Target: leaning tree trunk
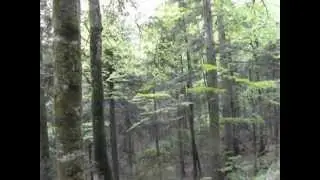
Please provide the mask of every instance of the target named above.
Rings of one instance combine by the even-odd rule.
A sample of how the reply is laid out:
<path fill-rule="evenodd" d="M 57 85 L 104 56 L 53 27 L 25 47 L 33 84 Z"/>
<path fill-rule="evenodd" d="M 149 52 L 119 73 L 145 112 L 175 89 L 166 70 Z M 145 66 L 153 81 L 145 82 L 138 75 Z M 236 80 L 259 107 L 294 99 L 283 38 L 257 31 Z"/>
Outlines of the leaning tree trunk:
<path fill-rule="evenodd" d="M 100 9 L 99 0 L 89 0 L 89 4 L 90 32 L 90 57 L 91 65 L 92 87 L 92 114 L 93 130 L 94 152 L 94 160 L 96 167 L 99 179 L 112 180 L 112 172 L 109 165 L 107 153 L 106 137 L 104 119 L 104 95 L 102 75 L 102 64 L 101 60 L 102 50 L 102 41 L 101 34 L 102 30 Z"/>
<path fill-rule="evenodd" d="M 82 105 L 81 107 L 82 94 L 81 81 L 82 77 L 82 73 L 80 49 L 80 0 L 54 0 L 53 3 L 54 37 L 54 48 L 55 72 L 55 82 L 54 113 L 56 125 L 58 145 L 57 143 L 58 151 L 57 168 L 59 180 L 84 180 L 82 148 L 81 123 Z"/>
<path fill-rule="evenodd" d="M 220 135 L 219 112 L 219 99 L 218 94 L 214 93 L 208 93 L 208 106 L 210 122 L 210 129 L 212 141 L 212 151 L 211 158 L 212 168 L 211 166 L 212 171 L 211 176 L 213 180 L 219 180 L 223 178 L 220 172 Z M 213 32 L 212 25 L 213 23 L 211 9 L 211 0 L 203 0 L 204 17 L 206 38 L 205 36 L 206 44 L 206 54 L 207 62 L 212 65 L 216 66 L 216 59 L 213 44 Z M 218 83 L 217 82 L 217 71 L 209 71 L 207 74 L 207 85 L 211 88 L 217 88 Z"/>
<path fill-rule="evenodd" d="M 42 70 L 41 72 L 42 64 L 42 50 L 41 52 L 42 47 L 41 38 L 41 34 L 40 36 L 40 180 L 51 180 L 49 173 L 50 168 L 49 163 L 49 140 L 48 135 L 46 107 L 45 106 L 44 90 L 42 87 L 41 79 L 42 77 Z"/>

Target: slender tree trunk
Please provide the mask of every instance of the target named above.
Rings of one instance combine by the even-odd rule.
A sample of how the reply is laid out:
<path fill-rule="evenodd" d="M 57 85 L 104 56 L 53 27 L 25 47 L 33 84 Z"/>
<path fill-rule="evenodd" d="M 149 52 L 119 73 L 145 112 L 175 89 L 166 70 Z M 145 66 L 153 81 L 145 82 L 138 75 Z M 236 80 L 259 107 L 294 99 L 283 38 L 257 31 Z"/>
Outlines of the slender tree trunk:
<path fill-rule="evenodd" d="M 114 87 L 113 79 L 108 82 L 110 94 L 109 96 L 110 102 L 109 113 L 110 111 L 110 129 L 111 135 L 110 133 L 112 148 L 112 154 L 114 177 L 115 180 L 119 180 L 119 165 L 118 154 L 117 131 L 117 125 L 115 117 L 115 103 L 113 95 Z M 113 68 L 108 68 L 111 70 L 109 70 L 110 76 L 113 72 Z"/>
<path fill-rule="evenodd" d="M 132 180 L 134 177 L 134 143 L 133 134 L 131 131 L 127 133 L 125 139 L 126 149 L 128 165 L 129 165 L 129 179 Z M 128 129 L 132 126 L 132 122 L 131 124 L 130 120 L 128 107 L 126 113 L 125 118 L 125 123 L 126 129 Z"/>
<path fill-rule="evenodd" d="M 220 61 L 223 68 L 228 69 L 228 72 L 225 72 L 221 75 L 223 76 L 223 80 L 222 84 L 223 88 L 227 90 L 227 91 L 228 92 L 223 95 L 223 107 L 222 116 L 225 117 L 233 117 L 232 112 L 233 111 L 232 106 L 233 97 L 232 80 L 227 76 L 232 76 L 232 70 L 230 69 L 231 57 L 227 56 L 230 54 L 226 53 L 225 47 L 226 45 L 226 39 L 224 25 L 223 16 L 222 12 L 219 12 L 217 19 L 219 36 L 219 47 Z M 226 122 L 225 125 L 225 137 L 226 149 L 225 149 L 228 155 L 234 155 L 233 146 L 234 144 L 233 139 L 234 141 L 233 134 L 233 124 Z"/>
<path fill-rule="evenodd" d="M 178 103 L 179 101 L 178 108 L 178 112 L 177 116 L 179 117 L 178 124 L 178 132 L 179 150 L 179 155 L 180 173 L 180 179 L 183 180 L 186 176 L 185 168 L 184 149 L 185 135 L 184 137 L 185 130 L 184 125 L 185 117 L 184 108 L 185 107 L 181 106 L 181 101 L 180 94 L 178 91 L 177 95 Z M 181 72 L 183 75 L 183 60 L 181 55 L 181 62 L 180 60 L 181 66 Z M 185 93 L 183 87 L 182 91 L 183 95 Z"/>
<path fill-rule="evenodd" d="M 254 165 L 253 170 L 254 176 L 256 175 L 258 170 L 257 163 L 257 157 L 258 159 L 257 154 L 258 154 L 257 151 L 258 151 L 257 148 L 257 126 L 256 122 L 253 122 L 252 126 L 253 128 L 253 135 L 252 133 L 253 141 L 253 145 L 252 143 L 254 158 Z M 257 104 L 255 100 L 253 99 L 251 103 L 252 103 L 252 106 L 253 110 L 252 108 L 253 113 L 257 113 L 258 111 L 256 105 L 257 107 Z M 249 72 L 249 80 L 251 81 L 253 80 L 252 69 L 253 69 L 251 64 L 250 63 Z"/>
<path fill-rule="evenodd" d="M 280 111 L 280 107 L 275 107 L 276 118 L 275 127 L 275 139 L 276 149 L 275 153 L 278 158 L 280 155 L 280 115 L 279 117 Z"/>
<path fill-rule="evenodd" d="M 49 153 L 50 155 L 49 146 L 48 130 L 47 123 L 47 115 L 45 101 L 44 94 L 44 90 L 42 87 L 41 79 L 42 77 L 42 70 L 41 72 L 42 64 L 42 51 L 41 34 L 40 37 L 40 180 L 51 180 L 51 176 L 49 175 L 50 169 L 49 160 L 50 158 Z"/>
<path fill-rule="evenodd" d="M 93 128 L 94 150 L 94 159 L 99 179 L 110 180 L 112 179 L 112 173 L 108 162 L 106 138 L 104 119 L 104 95 L 102 75 L 102 63 L 101 59 L 102 51 L 102 43 L 101 34 L 102 30 L 100 9 L 99 0 L 89 0 L 89 7 L 90 29 L 90 59 L 91 65 L 92 87 L 92 106 Z"/>
<path fill-rule="evenodd" d="M 57 164 L 58 178 L 60 180 L 84 180 L 83 163 L 82 138 L 81 133 L 81 123 L 82 107 L 81 103 L 82 99 L 82 74 L 80 46 L 80 0 L 54 0 L 53 3 L 54 37 L 55 82 L 54 113 L 56 125 L 58 145 L 58 160 Z"/>
<path fill-rule="evenodd" d="M 259 149 L 259 156 L 263 155 L 265 152 L 266 147 L 265 140 L 265 119 L 264 122 L 259 124 L 259 146 L 260 144 Z M 258 103 L 257 101 L 259 107 L 258 111 L 261 117 L 264 119 L 264 116 L 262 102 L 261 93 L 259 89 L 258 92 Z M 256 72 L 256 81 L 260 81 L 260 77 L 259 72 Z"/>
<path fill-rule="evenodd" d="M 201 174 L 201 170 L 200 161 L 197 150 L 195 138 L 194 123 L 194 108 L 193 104 L 190 104 L 187 111 L 187 117 L 189 121 L 190 130 L 191 138 L 191 143 L 193 162 L 193 174 L 194 180 L 200 178 Z M 187 51 L 187 56 L 188 68 L 189 76 L 187 84 L 187 88 L 192 88 L 191 73 L 192 69 L 191 64 L 191 60 L 189 51 Z M 188 101 L 191 102 L 193 101 L 192 96 L 191 94 L 188 94 Z"/>
<path fill-rule="evenodd" d="M 154 97 L 153 103 L 154 107 L 153 108 L 155 113 L 154 114 L 154 124 L 153 128 L 154 126 L 155 141 L 156 153 L 158 164 L 159 175 L 159 179 L 162 180 L 162 163 L 160 157 L 161 153 L 160 155 L 160 146 L 159 142 L 160 140 L 159 133 L 159 129 L 157 115 L 157 103 L 155 98 Z M 153 89 L 153 94 L 155 94 L 155 89 Z"/>
<path fill-rule="evenodd" d="M 275 104 L 271 106 L 273 106 L 273 117 L 272 115 L 273 120 L 274 138 L 274 142 L 276 147 L 275 154 L 278 158 L 280 154 L 279 145 L 280 147 L 280 126 L 279 128 L 280 122 L 280 106 L 276 104 Z M 274 64 L 272 75 L 272 79 L 275 80 L 280 77 L 277 77 L 276 74 L 276 67 Z"/>
<path fill-rule="evenodd" d="M 93 159 L 92 154 L 93 156 L 93 150 L 92 152 L 93 148 L 93 144 L 91 143 L 89 143 L 88 146 L 88 153 L 89 163 L 89 167 L 90 169 L 94 166 L 92 166 L 93 162 L 92 164 Z M 89 176 L 88 179 L 93 180 L 94 180 L 94 174 L 92 170 L 90 170 L 90 173 L 88 176 Z"/>
<path fill-rule="evenodd" d="M 194 180 L 198 179 L 201 175 L 201 169 L 200 160 L 197 149 L 196 145 L 194 127 L 194 109 L 193 104 L 190 104 L 187 111 L 186 111 L 189 122 L 191 138 L 191 143 L 193 162 L 193 176 Z M 187 69 L 188 73 L 187 88 L 191 88 L 192 86 L 192 74 L 191 76 L 192 69 L 191 58 L 189 49 L 187 46 L 187 52 L 186 50 L 187 58 Z M 184 36 L 185 43 L 189 46 L 188 41 L 186 26 L 184 17 L 183 16 L 181 21 L 183 30 L 183 31 L 185 35 Z M 182 7 L 186 7 L 184 0 L 179 0 L 179 6 Z M 191 94 L 187 94 L 189 103 L 190 102 L 192 102 L 192 96 Z"/>
<path fill-rule="evenodd" d="M 214 93 L 208 93 L 208 106 L 210 122 L 210 129 L 212 141 L 212 148 L 211 161 L 212 165 L 211 170 L 212 168 L 211 176 L 213 180 L 219 180 L 224 178 L 220 172 L 221 163 L 220 158 L 220 136 L 219 113 L 219 98 L 218 94 Z M 216 58 L 213 45 L 213 32 L 212 25 L 213 23 L 211 9 L 211 0 L 203 0 L 204 18 L 206 37 L 205 36 L 206 44 L 206 55 L 208 63 L 216 66 Z M 213 88 L 217 88 L 218 83 L 217 82 L 217 71 L 209 71 L 207 74 L 207 82 L 208 86 Z"/>
<path fill-rule="evenodd" d="M 265 150 L 265 135 L 264 137 L 265 126 L 264 122 L 259 124 L 259 152 L 258 156 L 262 155 L 262 154 Z M 259 89 L 258 91 L 258 96 L 257 101 L 255 107 L 258 106 L 256 111 L 264 120 L 262 105 L 261 91 Z M 258 40 L 256 38 L 255 41 L 251 42 L 251 46 L 254 51 L 253 56 L 255 64 L 256 63 L 258 62 L 258 56 L 256 52 L 255 52 L 259 46 Z M 254 81 L 260 81 L 260 78 L 259 69 L 252 67 L 251 72 L 251 77 L 254 75 L 252 71 L 256 72 L 255 73 L 255 77 Z"/>
<path fill-rule="evenodd" d="M 184 131 L 183 122 L 185 117 L 184 116 L 180 118 L 180 116 L 184 114 L 180 107 L 178 114 L 179 119 L 178 122 L 178 132 L 179 150 L 179 156 L 180 172 L 180 176 L 181 180 L 183 180 L 184 179 L 186 175 L 185 168 L 184 151 L 184 136 L 183 138 Z"/>

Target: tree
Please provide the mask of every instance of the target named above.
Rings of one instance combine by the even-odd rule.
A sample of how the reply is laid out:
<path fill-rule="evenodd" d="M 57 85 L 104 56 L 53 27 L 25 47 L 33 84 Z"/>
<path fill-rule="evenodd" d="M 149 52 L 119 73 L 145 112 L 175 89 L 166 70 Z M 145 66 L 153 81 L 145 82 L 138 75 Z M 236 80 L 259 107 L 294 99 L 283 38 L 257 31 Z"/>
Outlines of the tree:
<path fill-rule="evenodd" d="M 149 19 L 141 10 L 141 2 L 137 0 L 136 8 L 127 9 L 131 4 L 122 1 L 102 2 L 90 0 L 88 9 L 82 9 L 81 18 L 81 57 L 83 77 L 82 84 L 82 108 L 81 137 L 79 132 L 76 141 L 68 141 L 69 145 L 82 138 L 85 142 L 81 145 L 95 147 L 88 150 L 79 149 L 85 158 L 83 162 L 78 161 L 81 166 L 93 165 L 94 169 L 86 169 L 86 176 L 92 179 L 137 179 L 141 180 L 154 179 L 206 179 L 219 180 L 223 177 L 231 180 L 238 179 L 264 179 L 279 174 L 278 157 L 276 146 L 280 144 L 279 127 L 280 99 L 279 86 L 275 87 L 274 82 L 279 80 L 280 52 L 275 21 L 267 17 L 264 5 L 259 1 L 242 4 L 228 0 L 209 1 L 179 0 L 167 0 L 158 6 Z M 42 36 L 42 53 L 45 66 L 45 86 L 41 86 L 46 100 L 45 104 L 41 101 L 40 108 L 45 107 L 47 112 L 50 155 L 59 152 L 57 166 L 53 166 L 50 171 L 61 171 L 66 166 L 65 159 L 69 160 L 76 156 L 62 156 L 61 135 L 61 127 L 77 127 L 80 133 L 80 118 L 65 122 L 75 123 L 57 127 L 49 121 L 57 109 L 52 108 L 52 89 L 48 80 L 52 78 L 49 69 L 52 56 L 51 33 L 47 27 Z M 69 35 L 59 36 L 59 41 L 65 39 L 63 48 L 55 41 L 54 54 L 60 53 L 60 58 L 69 65 L 55 72 L 55 88 L 59 82 L 69 82 L 73 79 L 64 68 L 74 73 L 70 63 L 76 60 L 71 46 L 76 44 Z M 72 26 L 79 22 L 70 19 L 74 13 L 69 2 L 68 9 L 73 13 L 63 12 L 63 17 L 54 15 L 55 28 L 61 27 L 61 21 L 57 24 L 56 19 L 72 20 Z M 65 99 L 63 110 L 69 104 L 74 104 L 74 98 Z M 50 25 L 50 18 L 41 18 L 41 27 L 45 24 Z M 60 98 L 59 93 L 56 89 L 55 102 Z M 251 46 L 256 40 L 259 46 Z M 51 12 L 49 4 L 46 12 Z M 136 18 L 134 23 L 130 17 Z M 63 97 L 69 97 L 77 92 Z"/>
<path fill-rule="evenodd" d="M 157 102 L 156 98 L 155 98 L 156 93 L 155 89 L 153 89 L 153 93 L 155 97 L 154 96 L 153 101 L 153 107 L 154 115 L 153 113 L 154 124 L 152 128 L 152 129 L 154 132 L 153 137 L 154 135 L 155 139 L 156 155 L 158 163 L 157 163 L 159 170 L 158 168 L 159 176 L 159 180 L 162 180 L 162 165 L 160 157 L 161 156 L 160 147 L 159 140 L 160 142 L 159 131 L 159 126 L 158 121 L 157 106 Z"/>
<path fill-rule="evenodd" d="M 54 42 L 54 55 L 55 67 L 54 72 L 55 78 L 54 89 L 55 87 L 54 108 L 54 112 L 57 134 L 58 159 L 57 163 L 58 179 L 63 180 L 84 180 L 83 166 L 82 145 L 81 126 L 82 104 L 81 106 L 82 94 L 82 89 L 81 85 L 82 73 L 80 49 L 80 0 L 53 0 Z"/>
<path fill-rule="evenodd" d="M 185 110 L 187 119 L 188 119 L 190 127 L 191 141 L 191 145 L 193 161 L 193 176 L 194 180 L 195 180 L 201 176 L 201 168 L 200 161 L 197 148 L 196 145 L 195 135 L 194 124 L 194 104 L 192 103 L 188 105 L 188 109 Z M 186 25 L 184 15 L 181 20 L 181 24 L 184 34 L 184 41 L 187 46 L 186 52 L 187 60 L 187 66 L 188 76 L 186 86 L 188 88 L 192 88 L 192 62 L 189 47 L 189 43 L 187 35 Z M 179 1 L 179 6 L 182 8 L 186 8 L 186 3 L 182 0 Z M 187 94 L 188 100 L 190 102 L 194 101 L 193 100 L 192 95 L 191 93 Z"/>
<path fill-rule="evenodd" d="M 219 96 L 215 93 L 210 93 L 208 99 L 208 104 L 210 123 L 210 129 L 212 141 L 212 179 L 215 180 L 219 180 L 222 178 L 220 174 L 220 136 L 219 113 Z M 216 66 L 216 56 L 214 50 L 213 43 L 214 45 L 213 38 L 213 28 L 212 24 L 213 24 L 211 9 L 211 0 L 203 0 L 203 4 L 204 14 L 203 14 L 205 26 L 205 30 L 206 38 L 205 36 L 206 52 L 207 63 Z M 211 88 L 217 88 L 217 72 L 213 70 L 207 73 L 207 85 Z"/>
<path fill-rule="evenodd" d="M 92 97 L 91 102 L 93 134 L 94 150 L 94 160 L 96 164 L 96 168 L 98 172 L 99 179 L 112 180 L 112 172 L 108 162 L 107 149 L 105 128 L 104 117 L 104 92 L 102 74 L 102 62 L 101 58 L 102 54 L 102 40 L 101 35 L 102 29 L 101 20 L 100 7 L 99 0 L 89 0 L 89 10 L 90 32 L 90 53 L 92 88 Z"/>
<path fill-rule="evenodd" d="M 228 51 L 227 46 L 231 44 L 228 41 L 226 35 L 225 20 L 225 12 L 223 8 L 225 1 L 220 1 L 217 4 L 218 8 L 217 25 L 219 36 L 218 35 L 219 42 L 219 46 L 220 64 L 222 67 L 222 87 L 227 91 L 223 96 L 222 104 L 223 104 L 222 116 L 225 118 L 234 118 L 239 117 L 239 105 L 237 95 L 237 85 L 233 78 L 236 71 L 236 66 L 232 62 L 232 54 Z M 239 141 L 237 138 L 237 126 L 230 122 L 225 122 L 225 132 L 226 152 L 227 156 L 234 155 L 238 155 L 240 150 L 239 149 Z"/>
<path fill-rule="evenodd" d="M 111 76 L 113 72 L 114 74 L 115 69 L 113 67 L 113 61 L 114 55 L 112 51 L 111 50 L 108 54 L 111 62 L 106 63 L 107 65 L 107 72 L 108 74 L 107 78 L 108 90 L 109 90 L 108 97 L 110 99 L 109 104 L 110 124 L 110 135 L 111 139 L 112 159 L 114 176 L 115 180 L 119 180 L 119 167 L 118 152 L 117 133 L 117 126 L 115 114 L 115 109 L 114 90 L 114 78 L 113 80 Z"/>
<path fill-rule="evenodd" d="M 49 162 L 50 157 L 49 154 L 50 154 L 49 147 L 48 126 L 47 128 L 47 115 L 45 102 L 44 91 L 41 81 L 42 73 L 42 51 L 41 34 L 40 36 L 40 180 L 51 180 L 51 178 L 49 174 L 50 167 Z"/>

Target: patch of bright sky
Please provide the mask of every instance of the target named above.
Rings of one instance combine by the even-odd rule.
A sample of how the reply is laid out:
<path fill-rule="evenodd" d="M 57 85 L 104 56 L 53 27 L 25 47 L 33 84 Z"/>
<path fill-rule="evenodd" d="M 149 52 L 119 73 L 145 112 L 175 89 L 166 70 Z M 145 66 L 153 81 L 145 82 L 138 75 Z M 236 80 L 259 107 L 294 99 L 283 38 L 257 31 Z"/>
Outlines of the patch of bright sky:
<path fill-rule="evenodd" d="M 137 7 L 137 8 L 132 7 L 131 5 L 127 5 L 126 9 L 129 13 L 130 15 L 126 17 L 126 21 L 128 22 L 136 20 L 138 18 L 141 23 L 145 21 L 147 21 L 150 16 L 154 15 L 156 8 L 165 0 L 131 0 L 136 3 Z M 84 10 L 88 10 L 88 0 L 81 0 L 81 9 Z M 100 0 L 100 6 L 107 5 L 110 0 Z M 131 3 L 126 3 L 129 4 Z"/>
<path fill-rule="evenodd" d="M 137 8 L 133 8 L 132 6 L 127 6 L 126 9 L 129 13 L 130 15 L 125 18 L 126 23 L 130 24 L 135 22 L 142 23 L 147 21 L 149 17 L 150 17 L 155 14 L 156 8 L 160 6 L 165 0 L 131 0 L 137 3 Z M 280 0 L 264 0 L 265 3 L 271 16 L 278 22 L 280 22 Z M 84 10 L 88 10 L 88 0 L 81 0 L 81 9 Z M 248 2 L 253 0 L 231 0 L 235 3 L 240 4 Z M 106 3 L 111 1 L 109 0 L 100 0 L 100 2 L 101 6 L 106 5 L 108 4 Z"/>
<path fill-rule="evenodd" d="M 148 20 L 149 17 L 155 14 L 155 11 L 158 6 L 166 0 L 131 0 L 137 3 L 137 9 L 133 8 L 132 6 L 128 6 L 127 9 L 130 15 L 126 17 L 126 21 L 128 22 L 133 21 L 138 19 L 138 22 L 142 23 Z M 264 0 L 265 3 L 270 13 L 270 15 L 274 17 L 276 21 L 280 22 L 280 0 Z M 87 10 L 88 8 L 88 0 L 81 0 L 81 9 L 83 10 Z M 245 3 L 253 0 L 231 0 L 235 3 L 240 4 Z M 111 0 L 100 0 L 100 2 L 101 6 L 105 5 Z"/>
<path fill-rule="evenodd" d="M 150 17 L 154 15 L 156 10 L 161 4 L 165 2 L 165 0 L 131 0 L 135 2 L 137 7 L 135 8 L 128 4 L 125 11 L 129 12 L 129 16 L 124 17 L 124 20 L 127 25 L 132 27 L 134 28 L 136 32 L 137 30 L 135 23 L 141 24 L 147 22 Z M 280 23 L 280 0 L 264 0 L 270 15 L 278 22 Z M 84 10 L 88 10 L 88 0 L 81 0 L 81 9 Z M 234 3 L 238 4 L 242 4 L 253 0 L 232 0 Z M 111 0 L 100 0 L 100 4 L 101 6 L 106 5 Z M 137 40 L 137 37 L 132 37 L 134 41 Z M 137 32 L 132 36 L 137 36 Z M 257 2 L 261 0 L 256 0 Z"/>

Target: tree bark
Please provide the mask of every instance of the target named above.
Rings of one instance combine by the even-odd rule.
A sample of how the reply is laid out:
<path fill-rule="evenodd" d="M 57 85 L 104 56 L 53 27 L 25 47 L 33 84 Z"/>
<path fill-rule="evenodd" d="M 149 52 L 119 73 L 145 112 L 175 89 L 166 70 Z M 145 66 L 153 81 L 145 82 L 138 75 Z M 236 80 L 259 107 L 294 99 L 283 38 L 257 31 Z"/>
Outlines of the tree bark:
<path fill-rule="evenodd" d="M 41 38 L 41 34 L 40 36 L 40 180 L 51 180 L 51 176 L 49 175 L 50 169 L 49 161 L 50 157 L 49 144 L 48 130 L 47 123 L 47 115 L 45 101 L 44 94 L 44 90 L 42 87 L 41 78 L 42 80 L 42 74 L 41 70 L 42 66 L 42 50 L 41 52 L 42 47 Z"/>
<path fill-rule="evenodd" d="M 201 176 L 201 170 L 200 159 L 198 153 L 195 139 L 194 122 L 194 105 L 190 104 L 186 110 L 186 116 L 188 120 L 190 128 L 191 142 L 191 146 L 193 162 L 193 176 L 194 180 L 195 180 Z M 187 32 L 185 21 L 185 17 L 182 17 L 181 22 L 184 34 L 184 40 L 187 46 L 186 54 L 187 56 L 187 67 L 188 75 L 187 84 L 187 88 L 192 88 L 192 74 L 191 76 L 192 68 L 191 56 L 190 54 L 188 41 Z M 186 7 L 186 2 L 185 4 L 184 0 L 179 0 L 179 7 Z M 191 94 L 187 94 L 188 100 L 189 102 L 193 102 Z"/>
<path fill-rule="evenodd" d="M 213 180 L 218 180 L 223 179 L 222 175 L 220 171 L 221 164 L 220 159 L 220 135 L 219 112 L 219 98 L 218 94 L 214 93 L 208 93 L 208 106 L 210 122 L 210 129 L 212 141 L 212 148 L 211 161 L 212 165 L 211 170 L 212 168 L 211 176 Z M 203 0 L 204 18 L 205 30 L 206 38 L 205 36 L 206 44 L 206 57 L 208 63 L 216 66 L 216 56 L 214 51 L 213 42 L 213 32 L 212 25 L 213 23 L 211 9 L 211 0 Z M 207 74 L 207 85 L 213 88 L 217 88 L 218 83 L 217 82 L 217 71 L 209 71 Z"/>
<path fill-rule="evenodd" d="M 117 125 L 115 117 L 115 103 L 113 95 L 114 87 L 113 79 L 108 81 L 109 89 L 109 100 L 110 107 L 109 105 L 110 121 L 110 130 L 111 144 L 113 168 L 114 174 L 114 178 L 115 180 L 119 180 L 119 167 L 118 152 L 117 133 Z M 109 74 L 110 76 L 113 72 L 113 69 L 110 63 Z"/>
<path fill-rule="evenodd" d="M 160 151 L 160 147 L 159 140 L 160 142 L 159 131 L 158 119 L 157 116 L 158 116 L 156 110 L 157 112 L 157 102 L 155 97 L 153 100 L 154 110 L 155 114 L 154 112 L 154 127 L 153 125 L 154 131 L 155 141 L 156 153 L 158 164 L 159 176 L 159 180 L 162 180 L 162 163 L 160 157 L 161 153 Z M 155 94 L 155 89 L 153 89 L 153 94 Z"/>
<path fill-rule="evenodd" d="M 128 175 L 130 180 L 134 179 L 134 144 L 133 131 L 132 133 L 131 131 L 127 133 L 124 141 L 125 145 L 125 150 L 127 154 L 127 159 L 129 166 L 129 170 Z M 125 113 L 125 123 L 126 129 L 129 129 L 132 125 L 131 120 L 130 122 L 129 111 L 129 107 L 128 107 Z"/>
<path fill-rule="evenodd" d="M 58 163 L 57 161 L 58 177 L 59 180 L 84 180 L 83 167 L 82 144 L 81 127 L 81 123 L 82 105 L 81 107 L 82 93 L 81 82 L 82 78 L 81 73 L 82 69 L 81 65 L 80 44 L 80 0 L 53 0 L 54 40 L 55 80 L 54 113 L 56 125 L 58 146 Z"/>
<path fill-rule="evenodd" d="M 90 55 L 91 71 L 92 83 L 91 81 L 92 89 L 92 97 L 91 102 L 93 129 L 94 161 L 96 165 L 97 174 L 100 179 L 108 180 L 112 180 L 112 172 L 109 165 L 107 153 L 106 134 L 105 130 L 104 113 L 104 92 L 102 76 L 102 62 L 101 58 L 102 52 L 102 40 L 101 35 L 102 29 L 100 9 L 100 5 L 98 0 L 89 0 L 89 9 L 90 31 Z"/>
<path fill-rule="evenodd" d="M 179 170 L 180 174 L 180 179 L 182 180 L 186 177 L 185 164 L 185 157 L 184 159 L 185 153 L 184 154 L 185 150 L 184 144 L 185 142 L 185 129 L 184 125 L 185 119 L 186 118 L 185 115 L 186 115 L 184 109 L 186 107 L 181 106 L 181 100 L 180 93 L 178 90 L 177 94 L 177 98 L 179 103 L 178 105 L 177 116 L 179 117 L 178 124 L 178 132 L 179 150 L 179 166 L 180 164 Z M 181 67 L 181 72 L 183 75 L 183 60 L 181 55 L 180 59 Z M 185 88 L 182 88 L 181 93 L 185 94 L 184 89 Z"/>
<path fill-rule="evenodd" d="M 232 105 L 233 96 L 232 81 L 228 76 L 232 76 L 232 71 L 230 68 L 231 59 L 225 51 L 226 40 L 225 33 L 224 25 L 223 16 L 222 12 L 219 12 L 217 19 L 219 36 L 219 48 L 220 60 L 222 67 L 228 70 L 228 72 L 224 72 L 222 75 L 223 77 L 222 86 L 225 90 L 226 88 L 226 92 L 223 96 L 223 107 L 222 116 L 225 117 L 233 117 L 232 114 L 233 107 L 231 107 Z M 225 136 L 226 152 L 231 153 L 232 155 L 234 154 L 233 147 L 234 142 L 233 141 L 233 124 L 226 122 L 225 125 Z"/>

